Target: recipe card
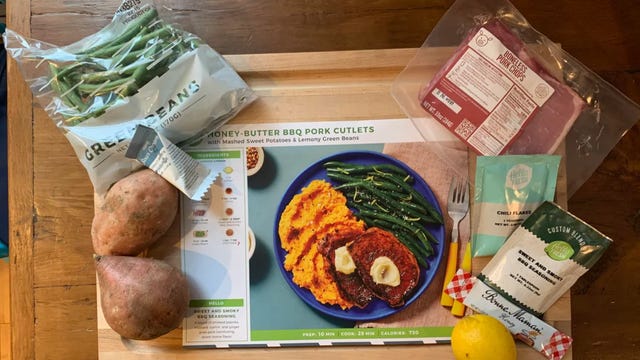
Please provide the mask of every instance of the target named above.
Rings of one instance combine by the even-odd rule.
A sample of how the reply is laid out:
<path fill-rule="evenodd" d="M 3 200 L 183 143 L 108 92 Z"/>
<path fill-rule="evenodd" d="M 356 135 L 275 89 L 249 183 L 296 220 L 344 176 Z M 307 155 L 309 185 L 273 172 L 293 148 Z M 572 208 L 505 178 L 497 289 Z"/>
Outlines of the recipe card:
<path fill-rule="evenodd" d="M 457 317 L 439 303 L 443 284 L 445 256 L 448 244 L 442 213 L 452 174 L 450 166 L 438 158 L 437 152 L 443 145 L 451 149 L 451 155 L 466 166 L 467 148 L 449 135 L 438 146 L 424 142 L 411 121 L 405 118 L 284 123 L 226 124 L 199 142 L 183 149 L 202 163 L 215 169 L 220 175 L 203 201 L 182 201 L 182 265 L 191 285 L 191 302 L 183 327 L 183 345 L 190 347 L 330 346 L 335 345 L 429 344 L 447 342 Z M 411 228 L 417 235 L 413 237 L 384 221 L 369 222 L 364 216 L 369 205 L 381 209 L 392 202 L 417 215 L 406 222 L 399 213 L 382 214 L 384 218 Z M 396 201 L 379 202 L 367 196 L 387 196 L 373 190 L 382 183 L 399 188 L 392 195 L 402 197 Z M 374 269 L 398 269 L 396 279 L 382 279 Z M 374 253 L 380 241 L 385 241 L 387 253 Z M 468 237 L 468 225 L 462 225 L 463 245 Z M 358 177 L 358 188 L 348 183 L 350 177 Z M 366 258 L 376 258 L 375 264 L 366 264 Z M 388 176 L 373 183 L 374 176 Z M 348 257 L 353 257 L 354 267 L 348 265 Z M 355 292 L 354 282 L 363 281 Z"/>
<path fill-rule="evenodd" d="M 182 240 L 182 268 L 191 284 L 189 310 L 184 322 L 183 343 L 187 345 L 208 344 L 223 341 L 247 341 L 249 337 L 249 286 L 247 229 L 246 180 L 244 161 L 244 148 L 236 149 L 191 151 L 189 155 L 220 175 L 204 198 L 200 202 L 183 197 L 181 226 Z"/>

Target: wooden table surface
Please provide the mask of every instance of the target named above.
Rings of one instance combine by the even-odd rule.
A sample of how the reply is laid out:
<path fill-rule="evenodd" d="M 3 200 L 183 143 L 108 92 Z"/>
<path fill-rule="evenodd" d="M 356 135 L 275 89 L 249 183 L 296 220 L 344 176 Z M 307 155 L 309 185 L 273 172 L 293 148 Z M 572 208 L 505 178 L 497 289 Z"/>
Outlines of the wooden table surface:
<path fill-rule="evenodd" d="M 63 137 L 41 109 L 32 107 L 32 97 L 14 62 L 9 62 L 9 198 L 10 206 L 12 355 L 14 359 L 89 359 L 97 357 L 95 278 L 89 233 L 92 214 L 92 188 L 84 170 Z M 165 1 L 168 7 L 179 8 L 184 27 L 197 33 L 222 54 L 402 48 L 418 48 L 430 30 L 451 4 L 451 0 L 418 1 L 408 0 L 354 1 L 242 0 L 192 1 Z M 614 244 L 601 261 L 572 288 L 572 311 L 573 359 L 640 359 L 640 261 L 640 153 L 640 126 L 636 125 L 623 138 L 592 177 L 569 201 L 568 209 L 614 239 Z M 640 13 L 640 2 L 633 0 L 608 1 L 590 0 L 539 1 L 516 0 L 512 1 L 534 26 L 636 101 L 640 103 L 640 27 L 636 26 Z M 26 35 L 55 44 L 69 43 L 97 30 L 110 20 L 119 1 L 52 0 L 15 0 L 8 4 L 8 26 Z M 359 352 L 343 349 L 337 355 L 347 358 Z M 387 356 L 393 355 L 393 347 L 379 351 Z M 295 358 L 290 348 L 282 357 Z"/>

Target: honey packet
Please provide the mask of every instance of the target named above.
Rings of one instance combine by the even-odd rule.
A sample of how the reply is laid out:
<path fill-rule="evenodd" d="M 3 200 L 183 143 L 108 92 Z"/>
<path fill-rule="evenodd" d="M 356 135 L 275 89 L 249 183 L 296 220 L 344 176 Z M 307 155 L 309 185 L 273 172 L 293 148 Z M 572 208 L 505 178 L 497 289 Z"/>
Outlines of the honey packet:
<path fill-rule="evenodd" d="M 474 205 L 474 216 L 472 236 L 472 253 L 473 257 L 494 255 L 513 231 L 539 206 L 545 201 L 553 201 L 555 193 L 559 166 L 561 158 L 556 155 L 505 155 L 501 156 L 477 156 L 476 167 Z"/>

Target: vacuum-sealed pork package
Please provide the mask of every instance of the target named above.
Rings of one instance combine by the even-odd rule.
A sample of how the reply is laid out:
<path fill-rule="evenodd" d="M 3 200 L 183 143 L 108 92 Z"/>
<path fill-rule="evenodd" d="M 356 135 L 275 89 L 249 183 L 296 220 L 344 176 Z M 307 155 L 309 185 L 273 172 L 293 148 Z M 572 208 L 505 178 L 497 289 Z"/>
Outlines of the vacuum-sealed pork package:
<path fill-rule="evenodd" d="M 396 101 L 418 129 L 425 140 L 440 143 L 439 155 L 457 171 L 466 174 L 467 168 L 456 168 L 456 164 L 449 160 L 449 143 L 462 141 L 477 155 L 524 155 L 561 153 L 566 156 L 569 197 L 573 194 L 591 175 L 624 134 L 640 119 L 640 106 L 568 53 L 558 44 L 533 28 L 522 14 L 507 0 L 457 0 L 440 19 L 414 57 L 394 81 L 391 92 Z"/>
<path fill-rule="evenodd" d="M 481 155 L 497 155 L 505 153 L 522 154 L 550 154 L 554 152 L 586 104 L 570 87 L 555 78 L 530 55 L 521 39 L 506 27 L 498 18 L 494 18 L 471 32 L 451 58 L 422 91 L 420 97 L 422 106 L 437 120 Z"/>

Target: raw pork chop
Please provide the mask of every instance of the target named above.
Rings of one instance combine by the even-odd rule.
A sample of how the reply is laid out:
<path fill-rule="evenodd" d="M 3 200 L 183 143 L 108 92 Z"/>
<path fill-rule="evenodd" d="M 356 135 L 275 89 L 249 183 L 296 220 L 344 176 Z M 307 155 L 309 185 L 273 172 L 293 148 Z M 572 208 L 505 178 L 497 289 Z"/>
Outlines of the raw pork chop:
<path fill-rule="evenodd" d="M 481 155 L 514 154 L 544 154 L 554 152 L 584 108 L 585 103 L 571 88 L 557 80 L 528 53 L 522 40 L 496 18 L 471 32 L 452 57 L 421 92 L 420 97 L 421 105 L 436 119 Z"/>

